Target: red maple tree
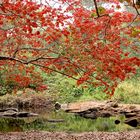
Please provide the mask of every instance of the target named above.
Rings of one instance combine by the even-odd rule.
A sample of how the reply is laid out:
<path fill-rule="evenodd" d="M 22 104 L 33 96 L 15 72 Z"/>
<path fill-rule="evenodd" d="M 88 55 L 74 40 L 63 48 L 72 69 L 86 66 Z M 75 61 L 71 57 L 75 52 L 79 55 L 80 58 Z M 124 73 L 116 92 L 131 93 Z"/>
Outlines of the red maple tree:
<path fill-rule="evenodd" d="M 11 75 L 6 75 L 7 77 L 12 79 L 25 86 L 33 82 L 30 74 L 34 75 L 38 75 L 36 79 L 40 79 L 39 74 L 36 74 L 35 67 L 40 67 L 40 69 L 48 73 L 52 72 L 56 72 L 77 80 L 78 85 L 85 83 L 95 86 L 101 86 L 107 94 L 113 95 L 116 87 L 119 83 L 137 72 L 136 71 L 140 66 L 140 56 L 139 58 L 140 50 L 139 42 L 140 32 L 140 24 L 139 26 L 140 15 L 138 7 L 135 3 L 127 0 L 127 4 L 136 12 L 120 11 L 116 10 L 116 8 L 120 8 L 120 1 L 116 0 L 105 0 L 101 1 L 93 0 L 91 4 L 95 8 L 86 8 L 82 0 L 58 0 L 54 2 L 53 0 L 46 0 L 45 3 L 37 2 L 30 0 L 5 0 L 0 2 L 0 70 L 6 70 Z M 112 3 L 116 4 L 110 8 L 104 8 L 100 3 L 100 2 L 112 4 Z M 18 72 L 12 73 L 11 72 L 15 67 Z M 24 72 L 26 74 L 20 74 Z"/>

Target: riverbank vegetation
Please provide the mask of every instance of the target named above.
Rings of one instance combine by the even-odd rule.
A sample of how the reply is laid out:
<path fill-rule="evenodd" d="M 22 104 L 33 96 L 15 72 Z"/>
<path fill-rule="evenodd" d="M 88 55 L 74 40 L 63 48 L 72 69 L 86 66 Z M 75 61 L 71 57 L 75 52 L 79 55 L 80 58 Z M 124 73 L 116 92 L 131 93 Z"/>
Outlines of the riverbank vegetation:
<path fill-rule="evenodd" d="M 15 90 L 10 89 L 10 93 L 9 91 L 6 92 L 1 90 L 1 95 L 5 94 L 5 96 L 1 96 L 0 99 L 0 103 L 1 105 L 6 103 L 10 105 L 10 104 L 16 106 L 17 102 L 21 102 L 25 103 L 30 101 L 31 102 L 37 100 L 36 101 L 38 105 L 40 101 L 43 105 L 45 100 L 51 100 L 54 102 L 67 103 L 72 102 L 98 100 L 102 100 L 100 101 L 107 100 L 112 100 L 117 101 L 123 103 L 140 104 L 140 87 L 139 76 L 137 76 L 137 75 L 130 79 L 128 79 L 123 82 L 119 84 L 115 91 L 114 97 L 110 97 L 110 95 L 107 95 L 102 92 L 102 89 L 98 88 L 91 87 L 75 86 L 76 82 L 75 80 L 68 78 L 58 74 L 52 74 L 48 75 L 44 73 L 42 73 L 43 78 L 44 80 L 44 84 L 47 85 L 47 90 L 39 91 L 31 87 L 30 88 L 26 88 L 26 87 L 21 89 Z M 3 88 L 7 88 L 5 87 L 3 86 Z M 26 104 L 30 104 L 32 103 L 28 103 Z"/>

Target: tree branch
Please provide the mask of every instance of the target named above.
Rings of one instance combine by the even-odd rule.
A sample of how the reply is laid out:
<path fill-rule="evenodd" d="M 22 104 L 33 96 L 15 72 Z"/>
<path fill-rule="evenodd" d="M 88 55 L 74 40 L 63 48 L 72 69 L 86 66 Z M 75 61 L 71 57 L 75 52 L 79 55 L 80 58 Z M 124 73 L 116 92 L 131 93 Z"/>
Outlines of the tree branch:
<path fill-rule="evenodd" d="M 136 6 L 135 1 L 136 0 L 133 0 L 133 6 L 135 9 L 137 13 L 137 15 L 140 15 L 140 14 Z"/>
<path fill-rule="evenodd" d="M 5 60 L 16 61 L 23 64 L 29 64 L 37 61 L 40 60 L 51 59 L 49 60 L 53 59 L 57 59 L 58 58 L 48 57 L 39 57 L 35 59 L 32 59 L 28 61 L 24 60 L 20 60 L 16 58 L 5 56 L 0 56 L 0 60 Z"/>
<path fill-rule="evenodd" d="M 52 71 L 60 74 L 71 78 L 75 80 L 77 80 L 79 79 L 72 76 L 70 76 L 70 75 L 57 70 L 52 68 L 50 68 L 46 66 L 40 64 L 32 63 L 30 63 L 36 66 L 44 68 Z"/>
<path fill-rule="evenodd" d="M 12 57 L 4 56 L 0 56 L 0 60 L 4 60 L 17 61 L 17 62 L 25 64 L 26 63 L 22 60 L 17 59 Z"/>
<path fill-rule="evenodd" d="M 95 0 L 93 0 L 95 6 L 97 17 L 100 17 L 99 10 L 98 11 L 97 1 Z"/>

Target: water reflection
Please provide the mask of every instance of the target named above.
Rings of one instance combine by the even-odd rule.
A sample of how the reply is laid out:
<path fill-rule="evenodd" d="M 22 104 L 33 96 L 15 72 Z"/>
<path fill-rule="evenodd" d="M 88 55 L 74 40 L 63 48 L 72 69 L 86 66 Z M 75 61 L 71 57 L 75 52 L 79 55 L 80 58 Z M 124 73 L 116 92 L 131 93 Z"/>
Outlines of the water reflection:
<path fill-rule="evenodd" d="M 122 116 L 118 116 L 119 120 L 121 120 L 121 123 L 117 125 L 114 123 L 116 119 L 116 117 L 104 118 L 99 118 L 95 120 L 87 119 L 80 117 L 80 116 L 59 111 L 60 112 L 53 111 L 35 110 L 25 110 L 32 112 L 37 113 L 40 115 L 38 117 L 20 118 L 0 118 L 0 131 L 4 132 L 13 131 L 22 131 L 35 130 L 54 131 L 64 131 L 71 132 L 98 131 L 122 131 L 135 129 L 123 123 L 124 119 L 126 119 Z M 60 120 L 65 120 L 63 121 L 58 121 Z"/>

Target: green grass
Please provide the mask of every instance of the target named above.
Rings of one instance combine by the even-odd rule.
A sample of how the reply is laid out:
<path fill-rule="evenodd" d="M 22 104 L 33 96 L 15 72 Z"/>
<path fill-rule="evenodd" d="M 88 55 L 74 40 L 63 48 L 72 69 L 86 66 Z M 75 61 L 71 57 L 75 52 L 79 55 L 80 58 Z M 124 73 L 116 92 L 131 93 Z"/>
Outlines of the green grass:
<path fill-rule="evenodd" d="M 45 84 L 49 85 L 47 86 L 49 87 L 47 92 L 51 93 L 49 94 L 55 96 L 56 96 L 57 101 L 62 102 L 60 103 L 74 102 L 79 101 L 98 100 L 107 100 L 111 98 L 111 99 L 116 100 L 123 103 L 131 103 L 140 104 L 140 79 L 139 75 L 137 75 L 130 79 L 126 80 L 118 85 L 118 86 L 115 91 L 115 93 L 113 97 L 111 97 L 105 94 L 100 87 L 96 88 L 92 87 L 86 88 L 82 88 L 82 86 L 76 86 L 76 81 L 74 80 L 58 74 L 51 76 L 53 75 L 46 76 L 46 74 L 44 74 L 44 77 L 46 77 Z"/>
<path fill-rule="evenodd" d="M 115 92 L 115 94 L 113 98 L 114 99 L 124 103 L 131 103 L 140 104 L 140 77 L 138 78 L 135 77 L 134 79 L 128 80 L 121 83 L 117 88 Z"/>

